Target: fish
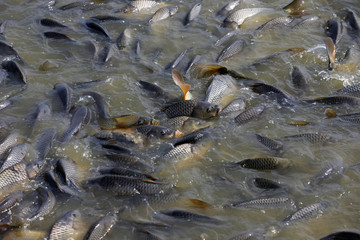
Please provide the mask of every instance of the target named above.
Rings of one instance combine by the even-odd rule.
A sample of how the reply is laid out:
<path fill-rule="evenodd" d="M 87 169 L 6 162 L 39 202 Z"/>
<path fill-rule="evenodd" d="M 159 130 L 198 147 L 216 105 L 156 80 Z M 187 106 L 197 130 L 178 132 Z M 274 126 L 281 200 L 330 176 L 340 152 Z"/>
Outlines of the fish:
<path fill-rule="evenodd" d="M 20 163 L 16 164 L 13 166 L 6 169 L 2 172 L 0 174 L 0 189 L 5 190 L 3 189 L 8 188 L 16 184 L 20 184 L 28 181 L 36 177 L 42 169 L 46 163 L 42 160 L 39 161 L 35 161 L 27 163 Z"/>
<path fill-rule="evenodd" d="M 77 235 L 77 229 L 80 223 L 81 219 L 81 214 L 79 210 L 72 210 L 67 212 L 55 222 L 51 228 L 48 238 L 50 240 L 72 239 L 75 239 Z"/>
<path fill-rule="evenodd" d="M 268 149 L 276 153 L 276 154 L 280 154 L 283 150 L 283 143 L 279 141 L 271 139 L 267 137 L 259 135 L 260 134 L 255 134 L 258 141 L 259 142 Z"/>
<path fill-rule="evenodd" d="M 235 0 L 231 1 L 224 5 L 221 9 L 216 12 L 216 15 L 219 16 L 225 16 L 227 15 L 233 10 L 240 4 L 240 0 Z"/>
<path fill-rule="evenodd" d="M 145 173 L 143 173 L 139 171 L 129 169 L 121 167 L 100 167 L 102 168 L 98 168 L 97 171 L 98 172 L 103 175 L 107 175 L 105 174 L 112 175 L 119 175 L 129 177 L 144 179 L 149 179 L 155 181 L 159 179 L 155 177 Z"/>
<path fill-rule="evenodd" d="M 304 143 L 319 144 L 324 144 L 330 142 L 332 142 L 334 139 L 331 135 L 323 133 L 313 132 L 315 133 L 307 133 L 299 134 L 288 136 L 281 137 L 280 139 L 282 142 L 289 141 L 299 141 Z"/>
<path fill-rule="evenodd" d="M 285 16 L 287 17 L 277 17 L 270 20 L 260 26 L 255 30 L 257 37 L 260 37 L 265 31 L 272 30 L 278 27 L 285 28 L 286 30 L 286 27 L 290 27 L 290 25 L 294 19 L 291 17 Z"/>
<path fill-rule="evenodd" d="M 149 20 L 148 23 L 150 25 L 173 16 L 174 15 L 176 14 L 178 10 L 178 6 L 169 6 L 167 7 L 163 7 L 157 10 Z"/>
<path fill-rule="evenodd" d="M 58 8 L 58 9 L 63 11 L 68 10 L 75 8 L 81 8 L 83 10 L 90 10 L 95 9 L 100 5 L 88 2 L 79 1 L 75 1 L 68 4 L 66 4 Z"/>
<path fill-rule="evenodd" d="M 65 131 L 62 136 L 60 141 L 63 142 L 61 143 L 68 142 L 72 137 L 72 136 L 79 132 L 85 125 L 87 125 L 90 120 L 90 113 L 89 109 L 85 106 L 81 106 L 77 108 L 71 119 L 71 121 L 69 126 Z"/>
<path fill-rule="evenodd" d="M 54 208 L 56 203 L 56 199 L 53 193 L 49 190 L 45 188 L 41 187 L 40 187 L 36 189 L 37 194 L 37 198 L 38 204 L 34 204 L 31 205 L 36 208 L 35 209 L 30 216 L 28 216 L 26 220 L 30 222 L 35 220 L 41 217 L 43 217 L 50 213 L 53 209 Z"/>
<path fill-rule="evenodd" d="M 264 197 L 266 198 L 259 198 L 248 200 L 237 202 L 232 202 L 224 206 L 226 206 L 236 208 L 247 208 L 266 209 L 278 208 L 285 209 L 296 209 L 295 201 L 293 199 L 286 197 L 268 197 L 270 198 Z"/>
<path fill-rule="evenodd" d="M 174 60 L 165 66 L 164 70 L 166 71 L 175 69 L 183 59 L 189 50 L 190 49 L 187 49 L 185 50 L 178 55 Z"/>
<path fill-rule="evenodd" d="M 178 147 L 176 146 L 180 145 L 187 143 L 191 143 L 194 144 L 203 140 L 209 136 L 210 134 L 209 130 L 211 129 L 208 127 L 206 127 L 192 132 L 179 138 L 173 139 L 171 142 L 171 143 L 174 147 Z"/>
<path fill-rule="evenodd" d="M 39 24 L 46 27 L 55 28 L 68 28 L 68 27 L 57 21 L 49 18 L 42 18 L 40 19 L 39 20 Z"/>
<path fill-rule="evenodd" d="M 155 217 L 162 219 L 171 220 L 185 221 L 190 222 L 204 223 L 215 224 L 219 224 L 223 222 L 215 218 L 184 210 L 180 209 L 166 209 L 168 210 L 163 210 L 156 212 L 155 213 Z"/>
<path fill-rule="evenodd" d="M 335 62 L 336 49 L 335 45 L 333 41 L 330 37 L 328 37 L 324 40 L 327 51 L 327 53 L 329 60 L 328 68 L 329 70 L 333 70 Z"/>
<path fill-rule="evenodd" d="M 346 9 L 346 14 L 345 21 L 346 21 L 348 26 L 347 30 L 349 34 L 356 42 L 359 46 L 360 42 L 359 37 L 358 37 L 360 29 L 359 18 L 356 13 L 352 10 L 350 9 Z"/>
<path fill-rule="evenodd" d="M 128 153 L 120 153 L 122 154 L 116 153 L 112 153 L 114 154 L 105 154 L 105 157 L 111 161 L 112 161 L 118 165 L 119 165 L 123 167 L 129 167 L 139 169 L 144 169 L 151 170 L 152 168 L 150 165 L 138 157 Z"/>
<path fill-rule="evenodd" d="M 169 139 L 174 137 L 178 137 L 182 135 L 182 134 L 180 131 L 173 129 L 161 126 L 149 125 L 144 125 L 146 126 L 141 126 L 136 128 L 136 131 L 144 135 L 148 138 L 152 138 Z"/>
<path fill-rule="evenodd" d="M 65 34 L 57 32 L 51 31 L 45 31 L 47 32 L 43 32 L 44 37 L 48 38 L 49 39 L 61 40 L 65 40 L 71 42 L 75 41 L 74 40 Z"/>
<path fill-rule="evenodd" d="M 183 93 L 184 99 L 185 100 L 189 100 L 193 99 L 193 98 L 189 90 L 191 86 L 190 85 L 185 83 L 185 81 L 182 76 L 180 72 L 178 70 L 174 69 L 172 72 L 172 78 L 176 85 L 180 87 Z"/>
<path fill-rule="evenodd" d="M 79 192 L 80 191 L 79 174 L 76 164 L 72 159 L 58 159 L 54 167 L 54 173 L 59 177 L 59 181 L 61 181 L 61 185 L 65 185 Z"/>
<path fill-rule="evenodd" d="M 37 154 L 37 159 L 44 159 L 47 155 L 51 148 L 57 133 L 56 129 L 52 128 L 45 130 L 38 139 L 35 146 L 35 150 Z"/>
<path fill-rule="evenodd" d="M 113 130 L 115 131 L 103 130 L 102 130 L 95 133 L 94 136 L 95 137 L 102 140 L 114 140 L 118 142 L 121 142 L 126 143 L 131 145 L 135 144 L 135 140 L 133 136 L 127 133 L 119 131 Z"/>
<path fill-rule="evenodd" d="M 47 233 L 43 231 L 39 231 L 21 228 L 15 230 L 9 231 L 4 235 L 3 240 L 10 240 L 14 239 L 21 240 L 28 240 L 45 239 L 47 235 Z"/>
<path fill-rule="evenodd" d="M 355 240 L 359 240 L 360 238 L 360 232 L 356 230 L 341 230 L 329 234 L 319 239 L 320 240 Z"/>
<path fill-rule="evenodd" d="M 292 55 L 298 54 L 306 50 L 303 48 L 291 48 L 289 49 L 288 49 L 276 52 L 262 58 L 256 60 L 247 66 L 252 68 L 256 67 L 261 66 L 261 65 L 274 60 L 274 58 L 279 57 L 281 57 L 289 55 L 291 56 Z"/>
<path fill-rule="evenodd" d="M 291 78 L 292 86 L 297 90 L 302 90 L 307 88 L 308 84 L 307 80 L 300 67 L 296 66 L 294 66 L 292 70 Z"/>
<path fill-rule="evenodd" d="M 164 100 L 162 101 L 167 102 L 171 101 L 172 97 L 162 88 L 155 84 L 148 82 L 140 80 L 138 83 L 139 83 L 140 87 L 146 90 L 151 93 L 152 93 L 153 97 L 156 97 L 158 101 L 159 100 Z"/>
<path fill-rule="evenodd" d="M 246 110 L 245 109 L 245 103 L 243 99 L 239 98 L 232 101 L 221 110 L 220 115 L 221 116 L 223 116 L 238 112 Z"/>
<path fill-rule="evenodd" d="M 230 58 L 235 55 L 240 53 L 243 49 L 245 44 L 245 41 L 241 39 L 237 40 L 236 40 L 225 47 L 224 48 L 220 53 L 216 59 L 216 63 L 221 62 Z"/>
<path fill-rule="evenodd" d="M 67 114 L 69 111 L 71 106 L 72 90 L 66 83 L 58 83 L 54 85 L 54 90 L 57 96 L 60 100 L 64 110 Z"/>
<path fill-rule="evenodd" d="M 224 98 L 233 90 L 236 89 L 235 82 L 235 81 L 231 76 L 225 75 L 219 75 L 215 76 L 211 83 L 206 92 L 206 96 L 204 101 L 211 103 L 216 104 L 221 106 Z"/>
<path fill-rule="evenodd" d="M 15 49 L 7 43 L 4 41 L 0 40 L 0 55 L 3 56 L 11 56 L 16 58 L 20 60 L 21 60 L 20 56 L 19 55 Z"/>
<path fill-rule="evenodd" d="M 283 187 L 280 183 L 269 179 L 264 178 L 260 178 L 259 177 L 255 178 L 252 178 L 248 181 L 252 184 L 256 187 L 256 188 L 269 190 L 274 189 L 279 189 Z"/>
<path fill-rule="evenodd" d="M 255 83 L 251 85 L 252 90 L 256 93 L 260 94 L 264 94 L 274 99 L 281 105 L 287 106 L 292 105 L 294 101 L 293 97 L 289 94 L 273 86 L 267 84 L 261 83 Z"/>
<path fill-rule="evenodd" d="M 349 96 L 333 96 L 329 97 L 320 97 L 313 100 L 305 100 L 306 102 L 311 103 L 321 103 L 330 105 L 347 104 L 353 106 L 359 105 L 360 103 L 360 98 Z"/>
<path fill-rule="evenodd" d="M 202 0 L 199 1 L 201 2 L 198 2 L 194 5 L 191 8 L 187 13 L 184 19 L 183 25 L 184 24 L 186 26 L 188 25 L 197 18 L 200 14 L 202 7 Z"/>
<path fill-rule="evenodd" d="M 234 122 L 238 125 L 241 125 L 249 122 L 257 118 L 264 112 L 265 108 L 265 107 L 261 105 L 257 105 L 259 106 L 252 107 L 242 112 L 237 116 L 234 118 Z"/>
<path fill-rule="evenodd" d="M 19 143 L 20 137 L 18 133 L 17 132 L 13 132 L 8 135 L 3 140 L 0 144 L 0 156 L 1 156 L 6 153 L 9 149 Z"/>
<path fill-rule="evenodd" d="M 338 90 L 333 93 L 336 95 L 346 95 L 356 97 L 360 97 L 360 84 L 356 84 L 354 85 L 348 86 Z"/>
<path fill-rule="evenodd" d="M 29 135 L 31 136 L 33 132 L 33 130 L 37 121 L 40 121 L 45 120 L 50 118 L 51 114 L 51 110 L 50 105 L 46 102 L 38 105 L 32 113 L 31 113 L 29 125 L 30 125 L 29 130 Z"/>
<path fill-rule="evenodd" d="M 118 48 L 118 49 L 122 50 L 126 48 L 131 44 L 132 38 L 132 32 L 129 28 L 125 28 L 123 31 L 116 40 L 116 45 Z"/>
<path fill-rule="evenodd" d="M 84 238 L 84 240 L 100 240 L 104 238 L 110 231 L 115 224 L 117 220 L 118 219 L 114 216 L 110 215 L 107 215 L 101 218 L 92 225 L 86 234 Z"/>
<path fill-rule="evenodd" d="M 19 163 L 24 159 L 27 152 L 29 148 L 29 145 L 27 144 L 20 144 L 13 146 L 10 150 L 6 158 L 2 164 L 0 169 L 0 173 L 4 171 L 6 169 L 10 167 L 15 165 L 15 164 Z"/>
<path fill-rule="evenodd" d="M 330 19 L 326 22 L 325 32 L 328 37 L 330 37 L 335 45 L 339 42 L 343 34 L 342 24 L 340 19 L 335 17 Z"/>
<path fill-rule="evenodd" d="M 121 12 L 127 13 L 130 12 L 139 12 L 145 9 L 152 8 L 158 5 L 158 2 L 157 2 L 153 0 L 131 0 L 127 6 L 125 8 L 121 9 Z"/>
<path fill-rule="evenodd" d="M 1 200 L 0 205 L 0 213 L 3 213 L 8 211 L 18 204 L 18 203 L 22 201 L 24 197 L 24 191 L 20 190 L 11 193 L 3 199 Z"/>
<path fill-rule="evenodd" d="M 152 180 L 136 178 L 128 177 L 117 175 L 112 175 L 106 174 L 108 175 L 103 175 L 96 177 L 91 178 L 86 180 L 86 185 L 99 185 L 102 189 L 113 192 L 115 194 L 121 196 L 130 196 L 138 194 L 153 194 L 170 189 L 172 185 L 164 182 L 152 181 Z"/>
<path fill-rule="evenodd" d="M 244 232 L 242 232 L 233 237 L 229 238 L 228 240 L 262 240 L 264 239 L 265 231 L 263 230 L 255 229 L 257 230 L 252 230 Z"/>
<path fill-rule="evenodd" d="M 105 27 L 98 23 L 91 20 L 86 20 L 84 24 L 85 24 L 85 26 L 89 31 L 98 35 L 104 38 L 109 40 L 111 39 L 110 35 L 108 31 Z"/>
<path fill-rule="evenodd" d="M 3 61 L 1 65 L 3 69 L 5 69 L 8 74 L 8 78 L 15 82 L 23 84 L 27 84 L 27 79 L 25 74 L 21 67 L 20 68 L 19 64 L 12 60 L 5 60 L 7 61 Z"/>
<path fill-rule="evenodd" d="M 321 203 L 316 203 L 304 206 L 288 216 L 282 222 L 283 225 L 290 225 L 301 222 L 307 221 L 311 219 L 316 218 L 322 215 L 323 213 L 329 205 L 328 203 L 324 202 L 319 202 Z"/>
<path fill-rule="evenodd" d="M 132 152 L 131 150 L 125 147 L 121 144 L 119 144 L 116 142 L 112 143 L 114 142 L 112 141 L 111 140 L 103 144 L 101 144 L 103 148 L 110 150 L 112 152 L 123 154 L 131 154 Z"/>
<path fill-rule="evenodd" d="M 315 187 L 318 186 L 328 179 L 334 176 L 335 175 L 342 174 L 344 169 L 344 167 L 342 161 L 333 161 L 329 162 L 326 162 L 320 172 L 311 178 L 311 179 L 308 183 L 311 187 Z"/>
<path fill-rule="evenodd" d="M 272 170 L 280 168 L 289 167 L 291 162 L 287 159 L 283 158 L 267 157 L 263 157 L 259 158 L 246 159 L 236 162 L 230 164 L 232 165 L 238 165 L 244 168 L 254 169 L 259 170 Z"/>
<path fill-rule="evenodd" d="M 120 128 L 128 128 L 136 126 L 151 125 L 159 125 L 160 123 L 159 121 L 149 117 L 144 116 L 132 115 L 122 115 L 120 116 L 116 116 L 100 120 L 99 123 L 102 129 L 108 129 L 108 130 Z"/>
<path fill-rule="evenodd" d="M 185 71 L 185 75 L 186 77 L 190 77 L 192 74 L 192 73 L 201 60 L 202 58 L 202 56 L 200 55 L 195 55 L 189 62 L 187 66 Z"/>
<path fill-rule="evenodd" d="M 303 14 L 303 5 L 305 1 L 303 0 L 293 0 L 293 1 L 284 7 L 283 8 L 284 11 L 290 14 L 295 15 L 301 15 L 302 12 Z"/>
<path fill-rule="evenodd" d="M 244 8 L 235 11 L 231 13 L 224 19 L 223 26 L 226 27 L 234 25 L 236 26 L 236 28 L 240 27 L 246 19 L 251 17 L 257 14 L 269 11 L 273 11 L 273 9 L 269 8 Z"/>
<path fill-rule="evenodd" d="M 213 117 L 218 115 L 220 111 L 220 106 L 206 102 L 199 101 L 193 100 L 185 100 L 183 101 L 179 101 L 164 107 L 162 110 L 169 118 L 172 118 L 182 116 L 189 116 L 197 118 L 205 119 Z"/>
<path fill-rule="evenodd" d="M 108 105 L 104 97 L 100 94 L 96 92 L 90 91 L 88 91 L 83 93 L 83 96 L 89 96 L 93 98 L 95 102 L 95 106 L 100 119 L 102 118 L 105 119 L 111 118 L 108 107 Z"/>

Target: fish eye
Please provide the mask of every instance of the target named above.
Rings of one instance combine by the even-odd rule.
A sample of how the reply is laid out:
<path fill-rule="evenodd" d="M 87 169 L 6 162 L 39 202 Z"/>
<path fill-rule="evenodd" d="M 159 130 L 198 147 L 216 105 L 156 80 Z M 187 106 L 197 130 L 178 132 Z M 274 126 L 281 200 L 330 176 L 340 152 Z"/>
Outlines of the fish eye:
<path fill-rule="evenodd" d="M 161 133 L 161 135 L 166 135 L 167 131 L 165 130 L 163 130 L 159 133 Z"/>
<path fill-rule="evenodd" d="M 213 111 L 213 107 L 212 106 L 208 108 L 207 109 L 207 113 L 209 113 Z"/>

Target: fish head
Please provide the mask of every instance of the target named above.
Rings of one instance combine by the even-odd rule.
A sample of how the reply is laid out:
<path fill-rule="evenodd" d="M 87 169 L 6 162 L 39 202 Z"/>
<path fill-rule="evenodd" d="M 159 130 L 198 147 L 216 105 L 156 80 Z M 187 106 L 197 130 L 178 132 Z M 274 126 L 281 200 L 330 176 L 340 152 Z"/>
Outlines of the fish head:
<path fill-rule="evenodd" d="M 221 109 L 219 105 L 214 104 L 206 102 L 198 102 L 193 111 L 193 116 L 199 118 L 205 119 L 216 116 L 218 115 Z"/>
<path fill-rule="evenodd" d="M 46 163 L 44 160 L 38 160 L 40 161 L 35 161 L 28 163 L 27 167 L 26 165 L 26 170 L 27 174 L 30 179 L 35 178 L 41 171 L 44 167 Z"/>

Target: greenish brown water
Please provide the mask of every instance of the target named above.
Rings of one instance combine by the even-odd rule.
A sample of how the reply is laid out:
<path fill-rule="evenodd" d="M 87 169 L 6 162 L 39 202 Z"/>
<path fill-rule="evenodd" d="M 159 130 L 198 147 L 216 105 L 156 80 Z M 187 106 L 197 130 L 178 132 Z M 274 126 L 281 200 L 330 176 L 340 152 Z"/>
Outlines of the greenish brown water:
<path fill-rule="evenodd" d="M 163 170 L 152 173 L 169 181 L 181 189 L 182 195 L 179 201 L 159 206 L 145 204 L 128 209 L 118 217 L 140 221 L 161 221 L 154 218 L 154 211 L 169 208 L 181 208 L 212 216 L 225 223 L 217 225 L 175 223 L 173 228 L 164 230 L 157 228 L 148 230 L 163 239 L 227 239 L 241 232 L 259 228 L 267 231 L 281 222 L 292 210 L 225 209 L 221 207 L 224 203 L 266 196 L 264 192 L 254 190 L 247 185 L 250 178 L 261 177 L 277 180 L 286 184 L 298 207 L 322 201 L 330 202 L 331 206 L 318 218 L 302 223 L 282 228 L 273 239 L 317 239 L 331 232 L 343 229 L 359 229 L 360 217 L 360 167 L 350 169 L 346 167 L 358 162 L 360 132 L 357 125 L 344 124 L 325 118 L 326 105 L 296 105 L 292 107 L 281 107 L 272 100 L 241 87 L 232 94 L 234 98 L 244 98 L 247 108 L 263 103 L 268 108 L 259 119 L 240 126 L 229 125 L 231 118 L 223 117 L 207 120 L 216 126 L 211 137 L 212 146 L 203 157 L 186 167 L 179 168 L 172 164 L 163 164 Z M 228 1 L 204 0 L 200 17 L 185 28 L 182 23 L 184 16 L 194 1 L 164 1 L 163 5 L 179 5 L 179 11 L 171 18 L 150 26 L 145 24 L 157 8 L 127 16 L 125 21 L 103 23 L 114 41 L 127 26 L 132 32 L 132 45 L 105 64 L 100 64 L 93 60 L 86 43 L 93 38 L 102 46 L 106 41 L 89 32 L 83 26 L 83 22 L 91 16 L 113 13 L 124 5 L 124 1 L 106 1 L 91 10 L 71 9 L 63 12 L 56 8 L 70 2 L 58 0 L 53 7 L 41 1 L 12 1 L 0 2 L 1 20 L 9 20 L 3 37 L 19 54 L 25 63 L 23 67 L 28 80 L 27 88 L 13 105 L 1 111 L 0 119 L 11 123 L 12 127 L 25 137 L 27 132 L 25 123 L 31 112 L 40 103 L 53 101 L 52 90 L 55 83 L 64 82 L 70 86 L 74 83 L 100 79 L 111 79 L 105 83 L 88 89 L 102 94 L 108 103 L 111 115 L 134 114 L 157 117 L 162 106 L 139 87 L 137 82 L 141 80 L 155 83 L 178 97 L 181 93 L 172 81 L 170 72 L 164 72 L 163 68 L 185 49 L 190 49 L 184 60 L 183 69 L 189 59 L 196 54 L 203 55 L 202 62 L 212 64 L 223 47 L 214 46 L 215 40 L 232 30 L 220 27 L 223 17 L 215 17 L 215 12 Z M 268 1 L 256 1 L 244 0 L 237 8 L 260 7 L 273 8 L 274 12 L 261 14 L 246 21 L 239 38 L 246 40 L 245 50 L 221 64 L 246 76 L 275 86 L 303 99 L 328 96 L 334 91 L 350 84 L 359 83 L 359 62 L 353 63 L 348 71 L 339 70 L 327 71 L 327 56 L 323 41 L 325 37 L 324 23 L 335 15 L 344 20 L 344 9 L 349 8 L 360 15 L 360 4 L 358 0 L 337 1 L 333 0 L 305 1 L 304 7 L 307 12 L 319 17 L 319 21 L 307 28 L 294 31 L 278 29 L 264 33 L 262 37 L 254 38 L 252 34 L 256 28 L 271 18 L 288 15 L 280 8 L 290 3 L 284 0 Z M 291 142 L 285 144 L 284 157 L 292 161 L 292 165 L 288 168 L 271 171 L 261 171 L 224 167 L 223 163 L 271 154 L 256 141 L 255 133 L 272 138 L 309 132 L 319 132 L 331 134 L 338 142 L 323 145 L 314 145 Z M 54 222 L 68 210 L 79 209 L 82 214 L 83 226 L 79 230 L 81 239 L 89 226 L 101 216 L 119 211 L 122 207 L 121 199 L 90 190 L 82 198 L 70 197 L 59 198 L 56 207 L 49 215 L 24 227 L 28 229 L 48 232 Z M 91 136 L 100 129 L 94 119 L 68 143 L 55 145 L 49 154 L 51 158 L 69 157 L 76 162 L 81 180 L 92 176 L 90 169 L 108 164 L 102 157 L 103 150 L 96 144 Z M 69 43 L 44 38 L 42 33 L 48 29 L 39 25 L 36 20 L 45 17 L 55 19 L 72 29 L 66 33 L 77 42 Z M 31 137 L 27 141 L 34 146 L 38 135 L 50 127 L 56 127 L 60 136 L 68 126 L 70 117 L 55 112 L 50 120 L 38 122 Z M 290 78 L 291 69 L 294 65 L 302 66 L 310 77 L 309 85 L 299 97 L 291 87 Z M 344 172 L 331 177 L 312 189 L 308 187 L 308 182 L 323 169 L 328 162 L 335 162 L 344 165 Z M 140 151 L 149 163 L 153 163 L 166 149 L 163 142 L 155 141 L 148 146 L 139 146 Z M 133 239 L 134 228 L 119 220 L 105 239 Z M 191 93 L 198 99 L 204 99 L 206 90 L 212 78 L 191 78 L 184 79 L 191 86 Z M 305 52 L 289 55 L 282 55 L 257 67 L 248 67 L 253 61 L 279 51 L 291 48 L 304 48 Z M 359 46 L 345 33 L 337 47 L 337 55 L 340 59 L 350 47 L 359 52 Z M 359 106 L 330 106 L 339 114 L 359 112 Z M 213 207 L 205 209 L 193 208 L 187 198 L 194 198 L 210 203 Z M 135 58 L 134 47 L 137 40 L 141 41 L 142 48 L 140 60 Z M 287 124 L 289 120 L 304 120 L 312 123 L 306 126 L 295 126 Z M 39 66 L 47 60 L 56 65 L 54 69 L 40 71 Z M 73 101 L 80 104 L 85 101 L 79 100 L 80 90 L 73 90 Z M 162 50 L 156 62 L 151 61 L 157 49 Z M 218 176 L 227 177 L 232 183 L 221 181 Z M 31 151 L 26 158 L 29 162 L 34 155 Z"/>

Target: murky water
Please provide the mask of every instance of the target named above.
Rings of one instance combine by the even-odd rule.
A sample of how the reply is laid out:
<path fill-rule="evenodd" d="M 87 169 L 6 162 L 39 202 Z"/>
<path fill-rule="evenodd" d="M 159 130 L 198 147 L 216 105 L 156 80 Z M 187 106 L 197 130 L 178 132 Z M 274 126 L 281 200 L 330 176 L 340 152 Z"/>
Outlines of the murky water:
<path fill-rule="evenodd" d="M 326 119 L 324 112 L 330 106 L 319 104 L 301 104 L 290 107 L 282 107 L 274 101 L 256 93 L 245 87 L 239 87 L 230 97 L 244 99 L 248 108 L 262 103 L 267 109 L 259 119 L 240 126 L 228 124 L 232 118 L 224 117 L 206 120 L 215 126 L 210 137 L 211 146 L 204 155 L 195 160 L 179 165 L 155 161 L 169 149 L 167 143 L 156 140 L 138 147 L 144 159 L 155 166 L 154 175 L 174 184 L 181 193 L 179 200 L 168 203 L 131 205 L 122 213 L 122 199 L 93 189 L 87 190 L 84 197 L 60 196 L 52 213 L 23 227 L 48 233 L 53 223 L 68 210 L 77 209 L 82 213 L 82 222 L 78 237 L 82 239 L 89 226 L 102 216 L 119 212 L 119 220 L 105 239 L 134 239 L 134 227 L 124 220 L 160 222 L 174 226 L 169 228 L 154 227 L 146 229 L 163 239 L 227 239 L 243 231 L 278 228 L 281 221 L 293 211 L 288 209 L 228 209 L 221 207 L 225 203 L 284 193 L 262 192 L 249 185 L 249 179 L 256 177 L 268 178 L 286 184 L 288 195 L 294 198 L 298 207 L 325 201 L 331 204 L 320 217 L 303 223 L 284 227 L 272 238 L 277 239 L 317 239 L 331 232 L 342 229 L 358 229 L 360 221 L 360 172 L 359 167 L 348 169 L 349 165 L 359 162 L 360 149 L 358 145 L 360 137 L 358 126 Z M 196 54 L 202 55 L 202 63 L 213 64 L 222 47 L 214 46 L 215 41 L 232 29 L 220 27 L 224 17 L 215 17 L 215 13 L 228 1 L 205 0 L 199 17 L 187 27 L 183 26 L 183 18 L 195 1 L 163 1 L 162 5 L 178 5 L 180 10 L 172 17 L 151 26 L 145 24 L 158 7 L 128 15 L 124 21 L 103 22 L 113 42 L 125 28 L 131 29 L 131 44 L 116 57 L 103 64 L 94 61 L 87 47 L 89 40 L 95 39 L 101 46 L 107 42 L 95 34 L 91 34 L 83 25 L 85 20 L 96 15 L 112 14 L 127 2 L 123 1 L 98 2 L 99 6 L 89 10 L 78 8 L 62 11 L 57 9 L 70 1 L 57 1 L 53 7 L 45 1 L 11 1 L 0 2 L 1 20 L 9 20 L 3 37 L 19 54 L 25 63 L 23 67 L 28 80 L 27 88 L 15 103 L 1 112 L 0 119 L 10 123 L 13 129 L 26 138 L 29 115 L 39 103 L 48 102 L 53 104 L 53 115 L 50 119 L 37 122 L 32 136 L 25 140 L 34 146 L 37 138 L 46 128 L 56 127 L 60 136 L 68 125 L 71 117 L 56 112 L 56 105 L 53 95 L 53 87 L 56 83 L 63 82 L 71 86 L 75 83 L 99 79 L 109 79 L 103 83 L 87 89 L 102 94 L 108 103 L 111 115 L 136 114 L 159 118 L 162 105 L 157 98 L 152 98 L 138 86 L 138 81 L 142 80 L 157 84 L 176 96 L 182 95 L 172 80 L 170 71 L 164 71 L 164 67 L 183 51 L 189 49 L 185 58 L 178 68 L 183 73 L 189 59 Z M 245 0 L 237 7 L 267 7 L 275 10 L 252 18 L 244 23 L 238 38 L 246 40 L 243 52 L 220 64 L 247 77 L 260 80 L 284 90 L 301 99 L 310 99 L 329 95 L 336 90 L 351 84 L 359 83 L 359 68 L 358 61 L 348 65 L 347 71 L 340 67 L 334 71 L 328 71 L 326 49 L 323 41 L 325 37 L 324 23 L 335 15 L 344 20 L 344 9 L 349 8 L 360 14 L 360 2 L 356 0 L 305 1 L 304 8 L 309 14 L 318 16 L 319 20 L 308 27 L 292 31 L 277 29 L 265 32 L 256 39 L 252 34 L 256 28 L 272 18 L 287 15 L 281 8 L 290 2 L 285 0 L 267 1 L 255 1 Z M 309 132 L 320 132 L 330 134 L 338 141 L 324 145 L 314 145 L 295 142 L 286 142 L 283 157 L 291 160 L 291 167 L 270 171 L 249 170 L 239 167 L 226 167 L 225 163 L 250 158 L 273 155 L 256 141 L 255 133 L 275 139 L 284 136 Z M 83 180 L 93 175 L 92 168 L 109 165 L 103 156 L 104 151 L 92 136 L 99 128 L 94 113 L 92 121 L 66 144 L 56 143 L 48 156 L 49 166 L 56 158 L 69 157 L 76 162 L 79 178 Z M 156 218 L 153 212 L 168 208 L 181 208 L 214 217 L 221 220 L 224 224 L 212 224 L 173 222 Z M 76 41 L 70 42 L 45 39 L 42 33 L 49 29 L 38 25 L 38 19 L 47 17 L 54 19 L 69 27 L 66 34 Z M 344 166 L 343 173 L 331 176 L 312 189 L 307 183 L 325 167 L 327 163 L 335 163 Z M 302 66 L 309 77 L 308 87 L 299 94 L 290 84 L 292 66 Z M 189 77 L 184 80 L 191 85 L 191 93 L 198 99 L 204 99 L 206 90 L 213 77 L 200 79 Z M 305 48 L 303 52 L 278 56 L 257 66 L 249 66 L 252 62 L 273 53 L 290 48 Z M 341 59 L 349 47 L 359 51 L 359 46 L 345 33 L 337 47 L 337 59 Z M 358 112 L 359 106 L 337 105 L 331 107 L 339 114 Z M 78 105 L 89 103 L 81 97 L 81 90 L 73 90 L 73 102 Z M 187 199 L 198 199 L 209 203 L 212 207 L 198 208 Z M 45 71 L 38 70 L 45 61 L 51 62 L 55 67 Z M 311 122 L 305 126 L 290 125 L 289 120 L 299 120 Z M 141 56 L 137 58 L 134 51 L 137 40 L 141 42 Z M 31 161 L 35 152 L 29 151 L 25 161 Z M 31 189 L 41 183 L 34 181 Z M 153 60 L 157 50 L 160 54 Z"/>

